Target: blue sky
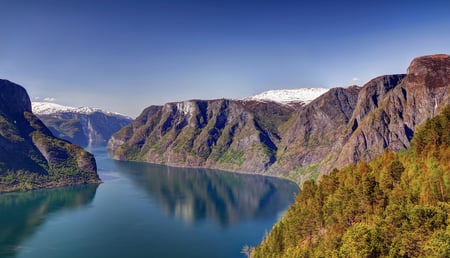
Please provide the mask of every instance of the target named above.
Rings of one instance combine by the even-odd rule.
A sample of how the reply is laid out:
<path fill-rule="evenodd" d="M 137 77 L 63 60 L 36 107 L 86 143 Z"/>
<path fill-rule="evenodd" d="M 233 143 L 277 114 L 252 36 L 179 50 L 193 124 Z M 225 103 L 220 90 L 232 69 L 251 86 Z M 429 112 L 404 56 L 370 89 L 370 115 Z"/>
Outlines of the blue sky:
<path fill-rule="evenodd" d="M 96 1 L 0 0 L 0 78 L 11 80 L 24 86 L 32 99 L 55 99 L 56 103 L 73 106 L 92 106 L 136 116 L 147 106 L 189 99 L 240 98 L 271 89 L 311 87 L 333 87 L 364 83 L 378 75 L 405 72 L 411 60 L 417 56 L 438 53 L 450 53 L 450 3 L 443 1 L 235 1 L 116 1 L 112 0 Z"/>

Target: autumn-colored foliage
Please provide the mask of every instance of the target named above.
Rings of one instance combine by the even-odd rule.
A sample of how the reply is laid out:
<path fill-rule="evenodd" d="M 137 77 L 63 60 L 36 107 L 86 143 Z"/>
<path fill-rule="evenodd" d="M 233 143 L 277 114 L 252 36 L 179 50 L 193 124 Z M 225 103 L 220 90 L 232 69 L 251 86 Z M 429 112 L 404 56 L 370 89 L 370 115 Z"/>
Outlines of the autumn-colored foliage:
<path fill-rule="evenodd" d="M 450 106 L 447 106 L 439 115 L 429 120 L 416 131 L 410 148 L 395 154 L 388 150 L 368 163 L 362 162 L 347 167 L 339 171 L 335 169 L 328 175 L 324 176 L 317 182 L 309 181 L 304 184 L 301 192 L 283 218 L 273 228 L 258 247 L 253 250 L 252 257 L 450 257 Z"/>

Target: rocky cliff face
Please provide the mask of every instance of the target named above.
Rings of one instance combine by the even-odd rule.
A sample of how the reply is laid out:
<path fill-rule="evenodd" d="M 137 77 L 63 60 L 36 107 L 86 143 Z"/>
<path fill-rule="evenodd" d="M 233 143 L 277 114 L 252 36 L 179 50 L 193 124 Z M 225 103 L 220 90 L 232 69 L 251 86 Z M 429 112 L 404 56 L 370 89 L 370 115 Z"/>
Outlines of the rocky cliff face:
<path fill-rule="evenodd" d="M 327 173 L 334 167 L 340 167 L 362 159 L 367 160 L 377 155 L 387 148 L 397 151 L 408 146 L 417 126 L 438 113 L 446 105 L 450 104 L 450 55 L 431 55 L 417 58 L 413 60 L 406 74 L 381 76 L 374 79 L 361 87 L 355 86 L 331 89 L 307 105 L 288 106 L 272 102 L 219 100 L 211 101 L 191 101 L 167 104 L 159 107 L 154 106 L 147 109 L 132 124 L 113 136 L 108 145 L 113 152 L 116 159 L 137 160 L 179 166 L 210 167 L 232 170 L 290 176 L 300 182 L 307 178 L 317 176 L 321 173 Z"/>
<path fill-rule="evenodd" d="M 278 162 L 272 168 L 271 174 L 277 171 L 291 171 L 290 176 L 301 182 L 313 176 L 329 172 L 335 167 L 339 168 L 359 160 L 369 160 L 382 152 L 386 148 L 396 151 L 408 147 L 417 126 L 439 113 L 441 109 L 450 103 L 450 55 L 431 55 L 417 58 L 413 60 L 406 74 L 382 76 L 376 78 L 367 83 L 362 87 L 348 87 L 345 91 L 353 90 L 352 94 L 347 94 L 346 102 L 338 101 L 332 93 L 335 89 L 317 99 L 298 112 L 292 119 L 290 127 L 282 136 Z"/>
<path fill-rule="evenodd" d="M 92 183 L 99 183 L 100 180 L 96 172 L 96 164 L 93 155 L 85 151 L 81 148 L 68 142 L 55 138 L 45 125 L 31 112 L 31 103 L 26 90 L 22 87 L 6 80 L 0 80 L 0 192 L 52 187 L 66 185 Z"/>
<path fill-rule="evenodd" d="M 279 125 L 288 120 L 294 108 L 271 102 L 241 101 L 220 99 L 207 101 L 196 100 L 174 103 L 169 103 L 163 106 L 152 106 L 148 108 L 131 124 L 114 135 L 109 142 L 108 147 L 113 150 L 114 159 L 135 160 L 178 166 L 218 168 L 237 171 L 252 171 L 262 173 L 276 161 L 277 145 L 281 138 L 278 129 Z"/>
<path fill-rule="evenodd" d="M 348 132 L 341 143 L 342 149 L 333 154 L 334 166 L 341 167 L 347 164 L 361 159 L 368 160 L 379 154 L 386 148 L 396 151 L 408 147 L 416 127 L 440 112 L 446 105 L 450 104 L 450 55 L 433 55 L 414 59 L 411 64 L 406 75 L 400 80 L 394 81 L 383 90 L 383 88 L 366 92 L 360 96 L 361 100 L 355 111 L 350 124 L 347 128 Z M 377 102 L 364 101 L 364 97 L 378 96 Z M 368 110 L 361 113 L 361 109 Z M 367 85 L 368 91 L 371 86 Z"/>
<path fill-rule="evenodd" d="M 292 116 L 290 121 L 282 126 L 282 139 L 279 145 L 278 158 L 277 163 L 268 171 L 272 174 L 282 174 L 291 171 L 295 174 L 296 180 L 301 180 L 296 176 L 308 177 L 317 172 L 317 164 L 323 161 L 341 135 L 352 115 L 358 99 L 358 95 L 361 89 L 356 86 L 345 88 L 336 88 L 332 89 L 312 102 L 304 108 L 299 110 Z M 301 168 L 308 168 L 307 170 Z"/>
<path fill-rule="evenodd" d="M 74 108 L 57 105 L 52 103 L 38 102 L 33 102 L 32 104 L 34 113 L 39 117 L 55 136 L 81 146 L 85 147 L 89 146 L 93 147 L 102 146 L 106 146 L 111 135 L 130 123 L 133 120 L 129 117 L 118 114 L 90 108 Z M 55 106 L 60 108 L 50 108 Z"/>

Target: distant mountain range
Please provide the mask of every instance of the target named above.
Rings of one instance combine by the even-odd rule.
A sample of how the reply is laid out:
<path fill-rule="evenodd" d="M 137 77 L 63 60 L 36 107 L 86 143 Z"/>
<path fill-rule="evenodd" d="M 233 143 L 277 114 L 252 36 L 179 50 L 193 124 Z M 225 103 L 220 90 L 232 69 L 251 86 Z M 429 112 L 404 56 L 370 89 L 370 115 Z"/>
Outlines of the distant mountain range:
<path fill-rule="evenodd" d="M 73 113 L 89 115 L 98 112 L 103 113 L 107 115 L 122 117 L 128 119 L 132 119 L 132 118 L 119 113 L 112 112 L 101 110 L 103 109 L 88 107 L 73 107 L 65 106 L 51 102 L 32 102 L 32 108 L 34 114 L 43 115 L 50 115 L 58 113 Z"/>
<path fill-rule="evenodd" d="M 450 56 L 444 54 L 419 57 L 413 60 L 406 74 L 380 76 L 363 85 L 344 88 L 285 90 L 271 91 L 241 100 L 192 100 L 148 107 L 130 125 L 126 126 L 112 136 L 107 147 L 112 150 L 115 159 L 142 161 L 184 167 L 203 167 L 223 169 L 235 171 L 287 176 L 301 183 L 306 179 L 328 172 L 334 167 L 340 167 L 361 160 L 368 160 L 377 155 L 387 148 L 395 151 L 408 147 L 416 127 L 440 112 L 444 106 L 450 104 Z M 301 105 L 285 105 L 293 102 Z"/>
<path fill-rule="evenodd" d="M 64 139 L 83 147 L 92 146 L 105 146 L 111 135 L 132 121 L 130 117 L 117 113 L 110 112 L 95 108 L 87 107 L 70 107 L 48 102 L 32 102 L 33 113 L 39 117 L 47 126 L 54 135 L 62 139 Z"/>

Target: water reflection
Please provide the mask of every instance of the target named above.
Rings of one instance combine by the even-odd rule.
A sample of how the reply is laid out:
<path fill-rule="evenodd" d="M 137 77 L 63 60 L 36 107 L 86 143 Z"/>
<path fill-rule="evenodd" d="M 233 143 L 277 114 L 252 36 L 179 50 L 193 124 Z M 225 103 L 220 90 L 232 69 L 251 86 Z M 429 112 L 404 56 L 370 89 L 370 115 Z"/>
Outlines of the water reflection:
<path fill-rule="evenodd" d="M 189 224 L 205 220 L 213 220 L 222 226 L 226 226 L 249 219 L 265 218 L 282 211 L 293 201 L 294 196 L 298 191 L 297 186 L 291 182 L 275 178 L 252 175 L 239 174 L 214 170 L 177 168 L 144 163 L 115 161 L 122 174 L 131 179 L 137 188 L 143 189 L 151 196 L 157 199 L 166 213 L 182 219 Z"/>
<path fill-rule="evenodd" d="M 34 233 L 41 224 L 45 221 L 49 214 L 58 211 L 79 207 L 90 203 L 94 198 L 98 185 L 83 185 L 77 186 L 53 189 L 40 190 L 21 193 L 0 194 L 0 257 L 9 257 L 14 255 L 24 241 Z"/>

